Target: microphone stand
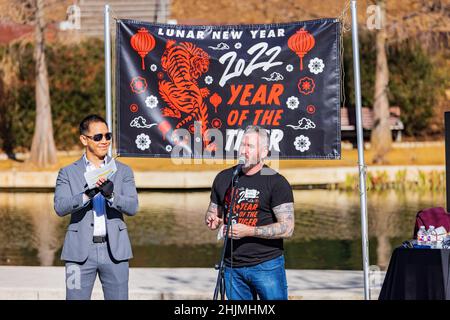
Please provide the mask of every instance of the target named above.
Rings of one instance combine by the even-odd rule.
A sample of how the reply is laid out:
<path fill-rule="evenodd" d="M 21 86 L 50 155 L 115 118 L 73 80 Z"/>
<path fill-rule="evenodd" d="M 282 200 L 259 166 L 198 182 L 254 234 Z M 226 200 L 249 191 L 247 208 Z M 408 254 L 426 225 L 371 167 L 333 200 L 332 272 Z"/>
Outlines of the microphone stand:
<path fill-rule="evenodd" d="M 228 239 L 229 239 L 228 232 L 232 226 L 231 219 L 232 221 L 233 209 L 235 201 L 234 193 L 235 195 L 235 190 L 238 184 L 239 176 L 239 168 L 233 174 L 231 185 L 232 187 L 230 197 L 230 204 L 229 209 L 227 215 L 227 221 L 226 232 L 224 236 L 223 246 L 221 254 L 221 259 L 219 265 L 214 266 L 217 271 L 218 269 L 218 274 L 214 293 L 213 300 L 218 300 L 218 294 L 220 290 L 221 300 L 225 300 L 225 281 L 224 272 L 225 266 L 224 261 Z M 232 271 L 232 259 L 233 261 L 232 243 L 233 239 L 231 237 L 231 273 Z M 230 276 L 230 280 L 232 279 Z"/>

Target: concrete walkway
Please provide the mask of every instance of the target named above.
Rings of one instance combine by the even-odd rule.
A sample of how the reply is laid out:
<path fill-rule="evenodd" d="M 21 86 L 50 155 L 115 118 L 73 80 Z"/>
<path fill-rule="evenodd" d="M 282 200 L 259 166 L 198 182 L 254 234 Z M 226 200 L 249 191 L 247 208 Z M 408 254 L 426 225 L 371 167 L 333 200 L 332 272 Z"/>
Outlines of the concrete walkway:
<path fill-rule="evenodd" d="M 211 299 L 213 294 L 217 275 L 216 270 L 204 268 L 131 268 L 129 286 L 130 299 L 162 300 L 183 299 Z M 362 271 L 314 270 L 287 270 L 287 276 L 289 288 L 289 299 L 311 299 L 320 300 L 331 299 L 338 300 L 343 299 L 350 300 L 363 299 L 363 276 Z M 65 299 L 65 276 L 64 267 L 33 267 L 11 266 L 0 266 L 0 299 L 56 300 Z M 371 277 L 371 293 L 372 299 L 377 299 L 386 272 L 380 272 Z M 92 297 L 94 299 L 103 299 L 100 282 L 97 278 Z"/>

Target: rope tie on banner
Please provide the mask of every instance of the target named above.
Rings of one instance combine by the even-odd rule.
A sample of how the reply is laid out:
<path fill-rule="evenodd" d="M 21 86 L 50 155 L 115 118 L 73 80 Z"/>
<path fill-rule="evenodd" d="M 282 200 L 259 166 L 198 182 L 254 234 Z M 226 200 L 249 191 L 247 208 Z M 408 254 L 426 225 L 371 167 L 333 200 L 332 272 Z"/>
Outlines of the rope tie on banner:
<path fill-rule="evenodd" d="M 119 19 L 115 11 L 114 11 L 110 5 L 111 16 L 114 20 L 114 22 L 111 21 L 113 25 L 113 27 L 110 35 L 111 39 L 111 80 L 112 78 L 111 88 L 112 114 L 113 123 L 116 123 L 116 106 L 117 108 L 116 93 L 116 49 L 117 49 L 115 44 L 117 37 L 117 33 L 116 35 L 117 30 L 115 26 Z M 120 156 L 117 147 L 112 151 L 116 152 L 116 157 Z M 118 138 L 116 133 L 115 138 L 116 142 Z M 115 145 L 117 146 L 117 141 Z"/>
<path fill-rule="evenodd" d="M 111 47 L 111 99 L 112 123 L 115 123 L 116 119 L 115 113 L 116 101 L 116 88 L 115 84 L 116 64 L 115 65 L 116 57 L 116 46 L 114 45 L 116 37 L 116 30 L 115 25 L 119 19 L 117 12 L 116 13 L 110 4 L 109 6 L 109 15 L 111 19 L 109 20 L 109 24 Z M 112 158 L 115 159 L 120 156 L 117 149 L 113 147 L 112 152 Z M 113 132 L 114 141 L 117 138 Z M 111 20 L 114 19 L 114 21 Z"/>
<path fill-rule="evenodd" d="M 114 10 L 110 4 L 109 9 L 110 7 L 111 16 L 113 19 L 117 21 L 119 19 L 118 15 Z"/>
<path fill-rule="evenodd" d="M 342 25 L 342 29 L 343 33 L 345 33 L 351 31 L 351 23 L 349 18 L 350 6 L 350 0 L 345 3 L 344 7 L 341 12 L 340 16 L 338 18 L 340 21 Z"/>
<path fill-rule="evenodd" d="M 340 25 L 341 29 L 339 42 L 340 46 L 339 59 L 340 57 L 341 82 L 340 80 L 341 85 L 340 88 L 342 100 L 342 106 L 345 107 L 346 99 L 344 87 L 345 74 L 344 63 L 344 43 L 343 38 L 345 33 L 351 30 L 351 23 L 349 18 L 350 6 L 350 0 L 345 3 L 345 4 L 338 19 L 340 21 Z"/>

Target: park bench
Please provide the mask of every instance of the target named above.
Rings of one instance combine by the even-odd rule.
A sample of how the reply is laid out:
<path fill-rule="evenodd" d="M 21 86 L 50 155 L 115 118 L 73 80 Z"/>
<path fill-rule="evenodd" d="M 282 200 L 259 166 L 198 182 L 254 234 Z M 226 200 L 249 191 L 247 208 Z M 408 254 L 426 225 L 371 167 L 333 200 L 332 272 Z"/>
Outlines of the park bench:
<path fill-rule="evenodd" d="M 356 142 L 356 114 L 354 108 L 341 107 L 341 134 L 342 140 L 348 140 L 353 143 Z M 390 127 L 394 141 L 400 142 L 402 137 L 402 131 L 404 127 L 403 123 L 400 118 L 400 107 L 396 106 L 389 107 L 390 115 L 389 121 L 390 123 Z M 366 107 L 362 107 L 362 117 L 363 135 L 365 140 L 370 138 L 370 133 L 373 127 L 374 120 L 373 109 Z"/>

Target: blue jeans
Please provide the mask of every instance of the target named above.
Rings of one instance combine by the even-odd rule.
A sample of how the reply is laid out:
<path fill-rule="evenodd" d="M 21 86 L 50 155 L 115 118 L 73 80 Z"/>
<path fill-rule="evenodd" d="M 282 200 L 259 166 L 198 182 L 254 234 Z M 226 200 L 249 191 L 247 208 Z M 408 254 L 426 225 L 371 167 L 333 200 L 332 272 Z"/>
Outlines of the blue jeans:
<path fill-rule="evenodd" d="M 284 255 L 278 257 L 256 265 L 256 266 L 232 268 L 226 266 L 224 274 L 225 278 L 225 283 L 226 295 L 229 300 L 256 300 L 257 296 L 262 300 L 287 300 L 288 296 L 287 289 L 287 283 L 285 269 L 285 264 Z"/>

